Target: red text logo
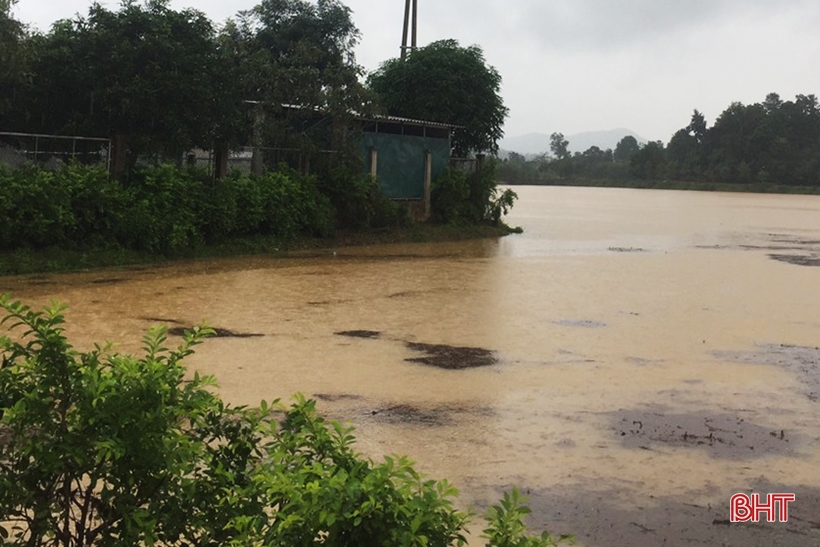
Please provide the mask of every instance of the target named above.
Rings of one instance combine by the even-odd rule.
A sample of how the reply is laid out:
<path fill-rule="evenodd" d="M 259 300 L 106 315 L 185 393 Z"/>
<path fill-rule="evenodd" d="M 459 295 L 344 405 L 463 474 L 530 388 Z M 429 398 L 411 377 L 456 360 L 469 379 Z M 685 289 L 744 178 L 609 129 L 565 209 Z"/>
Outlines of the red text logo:
<path fill-rule="evenodd" d="M 788 493 L 768 494 L 764 502 L 759 494 L 746 495 L 742 493 L 733 495 L 730 502 L 730 521 L 734 523 L 739 522 L 760 522 L 761 516 L 765 517 L 766 522 L 788 522 L 788 504 L 796 499 L 795 493 Z"/>

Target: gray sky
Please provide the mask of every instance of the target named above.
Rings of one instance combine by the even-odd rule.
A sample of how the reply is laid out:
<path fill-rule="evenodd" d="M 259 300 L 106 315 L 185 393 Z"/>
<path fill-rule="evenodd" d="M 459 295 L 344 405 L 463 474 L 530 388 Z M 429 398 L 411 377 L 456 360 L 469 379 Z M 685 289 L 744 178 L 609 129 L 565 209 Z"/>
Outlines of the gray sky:
<path fill-rule="evenodd" d="M 496 67 L 503 77 L 502 95 L 511 111 L 504 130 L 509 137 L 536 132 L 569 134 L 626 127 L 647 139 L 667 142 L 676 130 L 687 125 L 693 109 L 701 109 L 710 125 L 733 100 L 747 104 L 762 101 L 768 92 L 777 92 L 786 100 L 797 94 L 820 94 L 820 1 L 810 0 L 419 0 L 419 45 L 446 38 L 456 38 L 464 45 L 480 44 L 489 63 Z M 399 54 L 404 0 L 343 0 L 353 11 L 353 19 L 363 35 L 356 56 L 367 70 L 376 69 L 381 61 Z M 54 20 L 87 13 L 89 0 L 20 0 L 14 11 L 17 18 L 45 31 Z M 206 13 L 216 24 L 257 3 L 253 0 L 171 0 L 173 8 L 193 7 Z M 100 3 L 114 10 L 120 3 L 107 1 Z"/>

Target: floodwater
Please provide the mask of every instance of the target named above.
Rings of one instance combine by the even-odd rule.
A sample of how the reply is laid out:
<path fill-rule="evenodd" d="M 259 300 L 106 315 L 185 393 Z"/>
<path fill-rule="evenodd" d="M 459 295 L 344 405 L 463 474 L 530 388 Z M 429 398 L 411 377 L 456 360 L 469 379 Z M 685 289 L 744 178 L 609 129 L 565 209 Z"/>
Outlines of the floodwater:
<path fill-rule="evenodd" d="M 508 221 L 526 232 L 494 241 L 375 246 L 306 254 L 286 259 L 243 258 L 75 274 L 0 278 L 0 289 L 39 307 L 52 299 L 68 302 L 69 336 L 81 350 L 107 338 L 126 351 L 138 351 L 143 330 L 159 320 L 177 328 L 206 321 L 229 335 L 207 341 L 190 360 L 191 367 L 219 378 L 221 395 L 234 404 L 253 404 L 298 392 L 318 398 L 320 411 L 356 425 L 359 451 L 375 458 L 391 453 L 408 454 L 429 477 L 450 479 L 461 491 L 464 504 L 481 511 L 514 484 L 530 496 L 533 528 L 575 534 L 584 546 L 736 545 L 801 547 L 820 544 L 820 259 L 820 197 L 778 196 L 617 189 L 516 187 L 520 199 Z M 728 499 L 737 492 L 796 493 L 787 523 L 730 524 Z"/>

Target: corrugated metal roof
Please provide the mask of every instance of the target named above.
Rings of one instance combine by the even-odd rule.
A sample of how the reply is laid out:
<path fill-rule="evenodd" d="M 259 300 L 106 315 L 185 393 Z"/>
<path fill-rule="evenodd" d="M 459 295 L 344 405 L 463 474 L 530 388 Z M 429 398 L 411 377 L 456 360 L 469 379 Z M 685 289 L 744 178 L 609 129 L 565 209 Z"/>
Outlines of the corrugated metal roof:
<path fill-rule="evenodd" d="M 450 129 L 463 128 L 464 126 L 439 122 L 386 115 L 364 116 L 354 113 L 352 113 L 358 120 L 363 121 L 388 122 L 422 126 L 427 127 L 443 128 Z M 289 104 L 282 104 L 281 107 L 285 109 L 302 110 L 312 110 L 318 113 L 324 112 L 319 107 L 311 107 Z M 245 100 L 244 102 L 248 104 L 261 104 L 260 101 Z"/>
<path fill-rule="evenodd" d="M 379 115 L 370 117 L 358 116 L 357 118 L 364 121 L 374 121 L 378 122 L 382 121 L 395 123 L 399 123 L 429 127 L 453 129 L 463 127 L 457 125 L 431 121 L 385 115 Z"/>

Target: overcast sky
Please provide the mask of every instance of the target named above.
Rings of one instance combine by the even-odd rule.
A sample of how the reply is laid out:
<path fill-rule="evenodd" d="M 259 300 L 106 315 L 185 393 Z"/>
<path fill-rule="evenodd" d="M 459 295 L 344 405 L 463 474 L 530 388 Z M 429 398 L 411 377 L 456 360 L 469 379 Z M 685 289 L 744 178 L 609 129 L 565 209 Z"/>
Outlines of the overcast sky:
<path fill-rule="evenodd" d="M 489 63 L 497 68 L 503 77 L 502 95 L 511 112 L 504 131 L 511 137 L 536 132 L 569 134 L 626 127 L 647 139 L 667 141 L 676 130 L 687 125 L 693 109 L 702 110 L 709 124 L 734 100 L 747 104 L 762 101 L 768 92 L 777 92 L 786 100 L 797 94 L 820 94 L 820 0 L 419 0 L 419 45 L 446 38 L 456 38 L 464 45 L 480 44 Z M 404 0 L 345 0 L 363 37 L 357 51 L 358 61 L 369 71 L 399 53 L 404 7 Z M 89 0 L 20 0 L 14 11 L 16 18 L 45 31 L 54 20 L 87 13 Z M 253 0 L 171 0 L 174 8 L 192 7 L 204 11 L 216 24 L 257 3 Z M 111 9 L 117 9 L 119 2 L 100 2 Z"/>

